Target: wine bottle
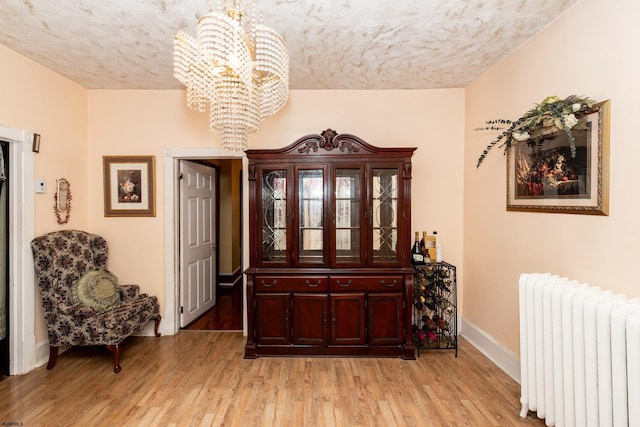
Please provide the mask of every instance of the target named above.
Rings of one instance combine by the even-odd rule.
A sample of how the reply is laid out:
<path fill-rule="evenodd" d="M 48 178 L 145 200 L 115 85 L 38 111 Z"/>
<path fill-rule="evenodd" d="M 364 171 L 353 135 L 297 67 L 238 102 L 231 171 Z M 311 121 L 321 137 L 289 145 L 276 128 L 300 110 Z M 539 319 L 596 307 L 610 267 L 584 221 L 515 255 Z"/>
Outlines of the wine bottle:
<path fill-rule="evenodd" d="M 436 258 L 436 262 L 442 262 L 442 250 L 440 242 L 438 238 L 437 231 L 433 231 L 433 235 L 435 236 L 435 246 Z"/>
<path fill-rule="evenodd" d="M 423 232 L 424 247 L 423 250 L 425 263 L 435 262 L 435 236 L 428 236 L 426 232 Z"/>
<path fill-rule="evenodd" d="M 425 257 L 425 262 L 427 262 L 428 255 L 427 246 L 426 248 L 427 240 L 427 233 L 428 232 L 424 231 L 422 233 L 422 238 L 420 242 L 420 248 L 424 257 Z"/>
<path fill-rule="evenodd" d="M 425 263 L 424 260 L 424 255 L 423 255 L 420 247 L 419 236 L 419 232 L 415 231 L 415 240 L 411 253 L 412 258 L 411 259 L 413 265 L 421 265 Z"/>

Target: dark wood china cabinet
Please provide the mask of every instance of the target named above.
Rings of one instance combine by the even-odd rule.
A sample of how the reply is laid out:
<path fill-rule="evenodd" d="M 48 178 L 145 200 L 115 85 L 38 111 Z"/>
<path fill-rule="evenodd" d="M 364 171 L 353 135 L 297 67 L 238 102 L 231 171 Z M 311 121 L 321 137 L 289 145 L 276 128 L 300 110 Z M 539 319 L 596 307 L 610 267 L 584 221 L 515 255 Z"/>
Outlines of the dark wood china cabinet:
<path fill-rule="evenodd" d="M 251 359 L 262 355 L 381 356 L 396 356 L 408 359 L 415 359 L 411 330 L 414 271 L 410 263 L 411 158 L 415 148 L 378 148 L 355 136 L 327 129 L 319 135 L 306 135 L 283 149 L 248 150 L 249 207 L 250 217 L 250 267 L 246 270 L 248 336 L 244 356 Z"/>

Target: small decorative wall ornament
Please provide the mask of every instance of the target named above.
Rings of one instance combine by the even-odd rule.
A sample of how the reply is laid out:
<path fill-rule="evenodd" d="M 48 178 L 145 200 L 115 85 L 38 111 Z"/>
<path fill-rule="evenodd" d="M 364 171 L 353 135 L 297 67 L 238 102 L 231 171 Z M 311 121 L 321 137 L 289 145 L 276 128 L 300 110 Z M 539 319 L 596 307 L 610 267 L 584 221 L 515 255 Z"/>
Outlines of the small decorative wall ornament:
<path fill-rule="evenodd" d="M 504 149 L 504 155 L 515 144 L 526 141 L 530 145 L 541 145 L 545 140 L 544 136 L 563 130 L 567 136 L 571 151 L 571 157 L 576 158 L 576 149 L 572 129 L 583 129 L 587 123 L 586 116 L 595 111 L 593 107 L 594 101 L 586 97 L 571 95 L 562 100 L 557 96 L 548 96 L 542 102 L 515 121 L 507 119 L 499 119 L 486 121 L 486 126 L 474 129 L 479 132 L 488 130 L 501 132 L 496 139 L 485 148 L 478 160 L 477 167 L 479 167 L 491 148 L 500 143 L 499 147 Z"/>
<path fill-rule="evenodd" d="M 64 178 L 60 178 L 57 182 L 56 187 L 56 192 L 54 195 L 54 212 L 56 216 L 58 224 L 65 224 L 69 221 L 71 206 L 71 200 L 72 198 L 70 190 L 70 182 Z"/>

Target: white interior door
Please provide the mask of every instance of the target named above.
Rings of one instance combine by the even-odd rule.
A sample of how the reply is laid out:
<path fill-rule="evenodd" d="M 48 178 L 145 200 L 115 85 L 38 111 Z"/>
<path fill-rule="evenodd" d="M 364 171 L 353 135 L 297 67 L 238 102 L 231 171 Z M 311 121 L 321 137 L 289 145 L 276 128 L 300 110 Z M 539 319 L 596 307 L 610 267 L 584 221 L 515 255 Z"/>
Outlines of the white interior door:
<path fill-rule="evenodd" d="M 180 245 L 180 326 L 184 327 L 215 305 L 216 301 L 217 271 L 216 226 L 216 172 L 214 168 L 185 160 L 180 160 Z"/>

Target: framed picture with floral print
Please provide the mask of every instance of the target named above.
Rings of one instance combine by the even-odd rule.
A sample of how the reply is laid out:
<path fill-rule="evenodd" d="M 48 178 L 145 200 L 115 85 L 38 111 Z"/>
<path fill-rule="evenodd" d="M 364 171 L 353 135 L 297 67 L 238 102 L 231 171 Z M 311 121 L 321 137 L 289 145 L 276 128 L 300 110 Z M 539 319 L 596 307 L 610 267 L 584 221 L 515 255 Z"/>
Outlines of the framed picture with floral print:
<path fill-rule="evenodd" d="M 138 217 L 155 216 L 155 205 L 154 156 L 103 156 L 104 192 L 104 217 Z"/>
<path fill-rule="evenodd" d="M 535 140 L 522 141 L 512 146 L 507 155 L 507 210 L 580 214 L 608 215 L 609 195 L 609 100 L 593 105 L 593 111 L 587 114 L 583 125 L 574 127 L 571 131 L 575 146 L 575 156 L 571 151 L 568 135 L 564 130 L 546 133 Z"/>

